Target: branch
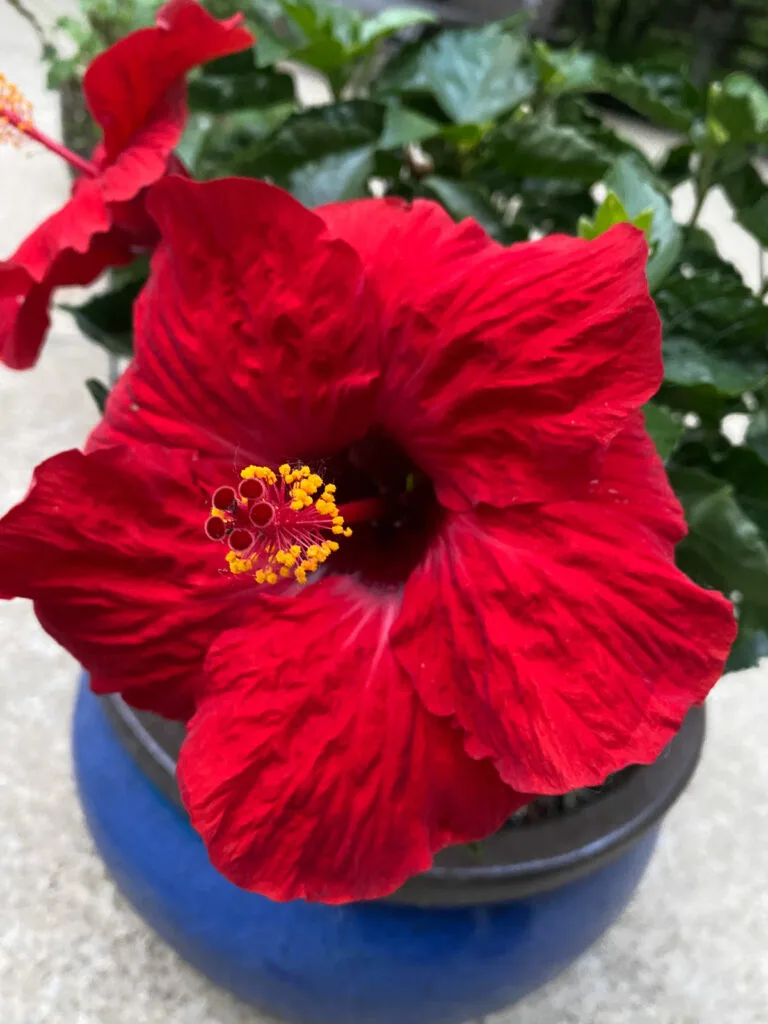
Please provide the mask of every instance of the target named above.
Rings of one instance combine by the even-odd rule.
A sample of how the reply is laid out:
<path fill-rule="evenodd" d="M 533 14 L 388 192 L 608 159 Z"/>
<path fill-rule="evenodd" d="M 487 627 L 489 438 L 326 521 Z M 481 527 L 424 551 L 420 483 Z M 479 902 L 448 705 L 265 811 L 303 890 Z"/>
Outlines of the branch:
<path fill-rule="evenodd" d="M 14 9 L 30 24 L 43 45 L 47 45 L 47 38 L 41 23 L 35 14 L 25 6 L 22 0 L 7 0 L 7 3 Z"/>

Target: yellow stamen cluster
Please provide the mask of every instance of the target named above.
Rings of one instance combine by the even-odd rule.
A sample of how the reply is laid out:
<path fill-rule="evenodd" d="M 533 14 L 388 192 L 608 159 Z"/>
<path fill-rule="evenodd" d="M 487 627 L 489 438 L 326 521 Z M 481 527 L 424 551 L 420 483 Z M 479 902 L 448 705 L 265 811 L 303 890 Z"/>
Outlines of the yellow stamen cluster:
<path fill-rule="evenodd" d="M 19 144 L 25 131 L 32 126 L 32 106 L 17 86 L 10 82 L 0 72 L 0 143 L 9 142 L 15 145 Z"/>
<path fill-rule="evenodd" d="M 283 524 L 287 532 L 310 530 L 317 536 L 320 530 L 327 530 L 334 535 L 349 537 L 353 534 L 351 528 L 346 527 L 335 501 L 336 488 L 333 484 L 325 485 L 321 477 L 304 465 L 294 468 L 285 463 L 278 468 L 278 475 L 268 467 L 250 465 L 241 471 L 241 479 L 257 479 L 273 489 L 281 478 L 284 487 L 282 499 L 294 513 L 309 512 L 306 522 L 303 518 Z M 267 545 L 247 558 L 231 550 L 226 556 L 230 572 L 237 574 L 253 571 L 256 583 L 274 585 L 281 579 L 293 578 L 301 584 L 307 583 L 308 574 L 315 571 L 340 547 L 336 539 L 321 540 L 318 536 L 318 541 L 304 546 L 296 543 L 280 548 L 277 544 Z M 212 508 L 211 515 L 227 519 L 226 513 Z M 265 501 L 274 502 L 274 495 L 266 494 Z"/>

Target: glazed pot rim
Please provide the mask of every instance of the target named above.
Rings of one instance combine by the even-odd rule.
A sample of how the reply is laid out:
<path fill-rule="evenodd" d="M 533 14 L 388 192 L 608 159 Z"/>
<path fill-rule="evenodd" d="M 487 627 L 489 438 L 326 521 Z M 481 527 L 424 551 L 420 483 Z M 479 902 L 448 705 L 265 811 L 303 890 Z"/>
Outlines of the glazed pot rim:
<path fill-rule="evenodd" d="M 501 830 L 481 843 L 482 857 L 466 846 L 450 847 L 437 855 L 432 869 L 411 879 L 386 901 L 408 905 L 452 907 L 517 899 L 550 890 L 591 873 L 619 857 L 652 828 L 656 826 L 687 785 L 699 761 L 705 730 L 705 708 L 697 707 L 690 710 L 680 730 L 653 764 L 631 768 L 620 775 L 613 786 L 592 803 L 558 817 Z M 102 698 L 104 708 L 124 745 L 166 797 L 183 810 L 175 778 L 176 758 L 184 727 L 132 709 L 117 694 Z"/>

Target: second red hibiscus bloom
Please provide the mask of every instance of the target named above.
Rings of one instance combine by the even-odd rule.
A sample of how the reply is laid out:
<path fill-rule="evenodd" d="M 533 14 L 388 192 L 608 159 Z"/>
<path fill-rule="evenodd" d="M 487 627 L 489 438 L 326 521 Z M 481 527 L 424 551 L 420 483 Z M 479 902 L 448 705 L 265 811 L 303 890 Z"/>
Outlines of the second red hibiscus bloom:
<path fill-rule="evenodd" d="M 0 362 L 15 369 L 27 369 L 36 363 L 48 327 L 51 293 L 59 286 L 91 284 L 106 268 L 130 263 L 141 249 L 151 248 L 157 240 L 156 228 L 144 209 L 145 190 L 170 169 L 182 169 L 171 153 L 180 140 L 186 116 L 184 75 L 198 65 L 252 46 L 254 39 L 242 25 L 240 16 L 219 23 L 194 0 L 170 0 L 158 12 L 155 27 L 135 31 L 96 59 L 86 73 L 83 88 L 88 107 L 104 135 L 90 162 L 79 159 L 43 137 L 29 124 L 27 106 L 14 88 L 0 81 L 0 126 L 41 140 L 75 163 L 79 176 L 68 204 L 38 227 L 8 260 L 0 265 Z"/>

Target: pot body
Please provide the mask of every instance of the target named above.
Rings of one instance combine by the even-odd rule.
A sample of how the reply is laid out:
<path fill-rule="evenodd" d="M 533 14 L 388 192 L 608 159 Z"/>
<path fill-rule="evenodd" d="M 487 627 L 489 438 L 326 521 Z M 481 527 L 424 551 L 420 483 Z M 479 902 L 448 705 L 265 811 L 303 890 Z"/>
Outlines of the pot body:
<path fill-rule="evenodd" d="M 297 901 L 283 905 L 238 889 L 213 869 L 201 841 L 179 808 L 156 788 L 119 741 L 103 707 L 82 682 L 75 711 L 73 739 L 76 776 L 83 809 L 96 846 L 122 892 L 145 919 L 184 959 L 244 1000 L 276 1016 L 303 1024 L 454 1024 L 484 1016 L 514 1002 L 564 969 L 599 937 L 626 906 L 648 863 L 659 830 L 656 823 L 610 862 L 562 886 L 515 899 L 456 906 L 412 906 L 387 900 L 333 907 Z"/>

